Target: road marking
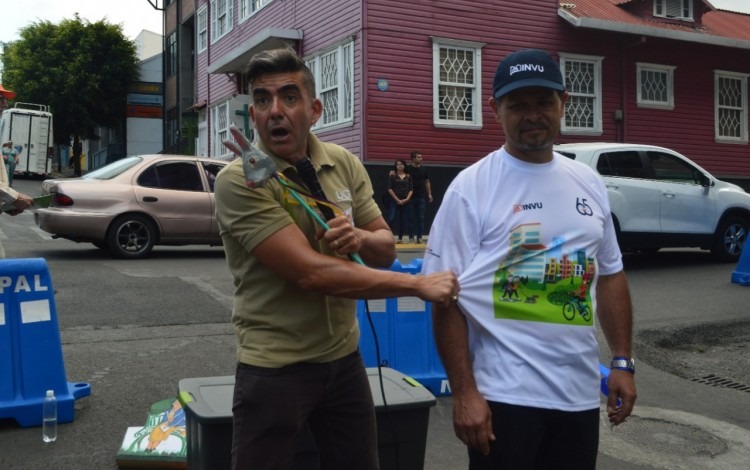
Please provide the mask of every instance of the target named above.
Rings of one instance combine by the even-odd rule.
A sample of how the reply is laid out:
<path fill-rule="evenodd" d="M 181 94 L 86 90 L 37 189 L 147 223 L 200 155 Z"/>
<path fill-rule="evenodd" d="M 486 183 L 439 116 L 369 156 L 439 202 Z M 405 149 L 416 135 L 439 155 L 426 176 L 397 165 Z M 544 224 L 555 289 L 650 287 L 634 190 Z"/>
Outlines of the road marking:
<path fill-rule="evenodd" d="M 53 240 L 53 235 L 47 232 L 46 232 L 38 227 L 34 226 L 33 227 L 29 227 L 32 231 L 36 233 L 40 238 L 49 240 Z"/>

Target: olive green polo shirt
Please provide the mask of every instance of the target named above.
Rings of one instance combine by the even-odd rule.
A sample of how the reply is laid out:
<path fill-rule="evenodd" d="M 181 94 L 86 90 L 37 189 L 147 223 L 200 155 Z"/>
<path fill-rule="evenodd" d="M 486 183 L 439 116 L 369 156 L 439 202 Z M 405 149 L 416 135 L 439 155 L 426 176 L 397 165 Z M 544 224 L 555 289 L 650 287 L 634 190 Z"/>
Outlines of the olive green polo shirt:
<path fill-rule="evenodd" d="M 314 239 L 318 227 L 313 218 L 287 193 L 278 181 L 272 179 L 264 187 L 253 189 L 247 187 L 240 158 L 225 167 L 217 177 L 215 191 L 218 222 L 230 271 L 234 279 L 235 290 L 232 320 L 238 343 L 238 360 L 243 363 L 264 367 L 279 367 L 300 362 L 330 362 L 354 352 L 358 348 L 359 334 L 355 300 L 328 296 L 304 290 L 282 278 L 260 263 L 251 253 L 258 244 L 287 225 L 296 223 L 314 250 L 335 257 L 325 244 Z M 328 199 L 347 213 L 355 226 L 364 226 L 382 214 L 373 198 L 373 188 L 364 167 L 357 157 L 338 145 L 321 142 L 311 133 L 308 142 L 308 153 L 316 169 L 320 183 Z M 261 146 L 275 161 L 280 171 L 293 179 L 297 169 Z"/>

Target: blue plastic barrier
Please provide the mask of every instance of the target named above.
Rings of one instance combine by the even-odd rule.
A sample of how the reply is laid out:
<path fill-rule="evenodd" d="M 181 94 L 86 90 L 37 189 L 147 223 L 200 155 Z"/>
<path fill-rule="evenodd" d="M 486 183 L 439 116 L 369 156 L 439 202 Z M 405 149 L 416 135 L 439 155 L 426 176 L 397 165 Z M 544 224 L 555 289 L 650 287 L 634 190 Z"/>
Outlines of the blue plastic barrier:
<path fill-rule="evenodd" d="M 392 368 L 416 380 L 426 387 L 436 396 L 451 394 L 444 368 L 438 356 L 432 330 L 432 304 L 415 297 L 401 297 L 381 300 L 371 300 L 367 303 L 378 340 L 380 356 L 380 365 Z M 378 364 L 374 339 L 367 316 L 366 304 L 364 300 L 358 300 L 357 311 L 361 331 L 360 348 L 366 367 L 376 367 Z M 413 259 L 408 265 L 402 265 L 399 260 L 395 261 L 390 270 L 403 273 L 416 274 L 421 273 L 423 259 Z"/>
<path fill-rule="evenodd" d="M 58 422 L 64 423 L 74 421 L 74 399 L 90 395 L 92 389 L 88 383 L 69 383 L 66 379 L 53 287 L 46 262 L 43 258 L 0 260 L 0 418 L 13 418 L 22 427 L 38 426 L 42 425 L 42 402 L 47 390 L 54 390 L 58 403 Z"/>
<path fill-rule="evenodd" d="M 746 242 L 743 247 L 736 270 L 732 274 L 731 280 L 734 283 L 746 286 L 750 286 L 750 248 L 747 247 L 750 245 L 746 238 Z"/>

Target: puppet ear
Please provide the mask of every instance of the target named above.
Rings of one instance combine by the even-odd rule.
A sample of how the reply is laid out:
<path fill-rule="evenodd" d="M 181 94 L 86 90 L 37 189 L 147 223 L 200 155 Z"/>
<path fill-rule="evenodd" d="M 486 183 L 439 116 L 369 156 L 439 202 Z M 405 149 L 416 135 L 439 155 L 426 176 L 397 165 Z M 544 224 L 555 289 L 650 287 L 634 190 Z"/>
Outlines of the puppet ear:
<path fill-rule="evenodd" d="M 238 146 L 236 142 L 229 140 L 223 140 L 222 142 L 224 145 L 226 147 L 233 153 L 238 156 L 242 156 L 242 150 L 239 145 Z"/>
<path fill-rule="evenodd" d="M 229 131 L 233 137 L 235 141 L 239 146 L 243 150 L 250 150 L 252 144 L 248 138 L 244 134 L 241 129 L 233 124 L 229 126 Z"/>

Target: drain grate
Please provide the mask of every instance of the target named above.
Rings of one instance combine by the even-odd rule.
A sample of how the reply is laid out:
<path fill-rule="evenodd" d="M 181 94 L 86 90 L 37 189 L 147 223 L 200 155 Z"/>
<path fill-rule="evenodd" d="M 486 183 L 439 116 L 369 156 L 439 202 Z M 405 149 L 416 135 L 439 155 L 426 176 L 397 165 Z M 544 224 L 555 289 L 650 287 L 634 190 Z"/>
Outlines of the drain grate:
<path fill-rule="evenodd" d="M 737 390 L 750 393 L 750 386 L 728 379 L 724 378 L 711 374 L 708 375 L 700 378 L 696 378 L 692 379 L 693 382 L 710 385 L 716 387 L 736 389 Z"/>

